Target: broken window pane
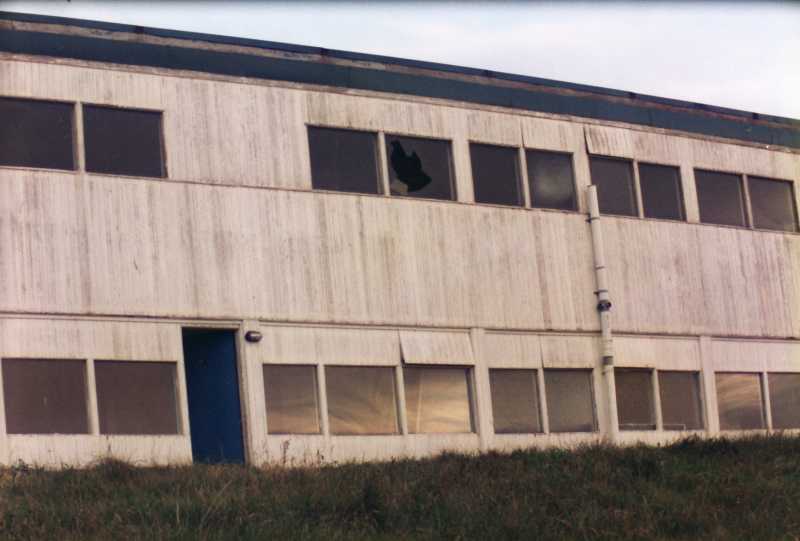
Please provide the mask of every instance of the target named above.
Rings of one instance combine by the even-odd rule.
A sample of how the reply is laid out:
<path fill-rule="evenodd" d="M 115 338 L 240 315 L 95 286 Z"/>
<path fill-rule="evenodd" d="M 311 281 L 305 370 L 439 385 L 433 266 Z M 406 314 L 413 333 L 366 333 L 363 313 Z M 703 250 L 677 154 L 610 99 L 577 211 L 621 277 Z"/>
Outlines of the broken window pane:
<path fill-rule="evenodd" d="M 541 431 L 536 371 L 523 369 L 491 369 L 489 373 L 494 425 L 494 431 L 499 434 L 510 433 L 535 433 Z"/>
<path fill-rule="evenodd" d="M 325 370 L 329 420 L 331 433 L 343 435 L 358 434 L 399 434 L 395 390 L 394 369 L 390 367 L 356 367 L 328 366 Z"/>
<path fill-rule="evenodd" d="M 742 226 L 746 226 L 746 218 L 742 188 L 741 177 L 734 174 L 700 170 L 695 170 L 695 176 L 701 223 Z"/>
<path fill-rule="evenodd" d="M 175 379 L 176 365 L 170 362 L 139 362 L 95 361 L 95 374 L 100 431 L 103 434 L 179 434 L 178 413 Z"/>
<path fill-rule="evenodd" d="M 519 158 L 518 149 L 509 147 L 471 143 L 470 148 L 475 200 L 475 202 L 482 203 L 515 206 L 522 206 L 523 203 L 519 179 Z"/>
<path fill-rule="evenodd" d="M 651 370 L 625 369 L 615 369 L 616 392 L 619 426 L 620 430 L 652 430 L 656 428 L 652 378 Z"/>
<path fill-rule="evenodd" d="M 639 163 L 639 174 L 644 216 L 650 218 L 681 220 L 685 219 L 679 168 L 676 167 Z"/>
<path fill-rule="evenodd" d="M 377 134 L 369 132 L 340 129 L 309 127 L 308 134 L 313 188 L 320 190 L 331 190 L 357 193 L 376 194 L 380 193 L 377 153 Z"/>
<path fill-rule="evenodd" d="M 409 433 L 464 433 L 473 432 L 470 401 L 469 382 L 469 369 L 461 367 L 405 366 L 404 371 L 404 382 Z"/>
<path fill-rule="evenodd" d="M 162 114 L 158 112 L 83 105 L 83 112 L 86 170 L 90 172 L 149 177 L 165 177 L 165 172 L 162 151 Z"/>
<path fill-rule="evenodd" d="M 453 186 L 450 141 L 390 135 L 386 134 L 386 146 L 391 194 L 412 197 L 454 200 L 455 196 Z"/>
<path fill-rule="evenodd" d="M 317 387 L 316 366 L 310 365 L 272 365 L 264 364 L 263 368 L 268 434 L 317 434 L 321 432 L 319 416 L 319 409 Z"/>
<path fill-rule="evenodd" d="M 7 434 L 45 434 L 50 433 L 73 434 L 85 434 L 89 432 L 88 423 L 85 360 L 2 359 L 2 368 Z"/>
<path fill-rule="evenodd" d="M 70 170 L 74 170 L 73 132 L 74 104 L 11 98 L 0 98 L 0 165 L 48 168 Z"/>
<path fill-rule="evenodd" d="M 526 157 L 528 178 L 532 207 L 568 210 L 577 210 L 577 206 L 572 159 L 571 154 L 533 150 L 526 150 Z"/>
<path fill-rule="evenodd" d="M 551 432 L 592 432 L 596 430 L 592 377 L 592 370 L 557 369 L 544 371 L 546 396 L 548 409 L 549 427 Z"/>
<path fill-rule="evenodd" d="M 798 230 L 797 219 L 792 182 L 749 176 L 748 185 L 752 211 L 753 225 L 757 228 L 794 232 Z"/>
<path fill-rule="evenodd" d="M 696 430 L 704 428 L 702 408 L 700 396 L 699 377 L 698 372 L 668 371 L 658 371 L 663 426 L 664 430 Z"/>
<path fill-rule="evenodd" d="M 764 428 L 763 406 L 760 379 L 760 375 L 752 373 L 716 373 L 716 382 L 720 429 L 725 430 L 757 429 Z"/>
<path fill-rule="evenodd" d="M 778 429 L 800 428 L 800 373 L 770 373 L 768 376 L 772 421 L 773 428 Z"/>
<path fill-rule="evenodd" d="M 619 159 L 591 156 L 590 161 L 591 177 L 592 181 L 597 187 L 599 209 L 601 213 L 615 215 L 638 216 L 638 210 L 634 188 L 634 178 L 630 161 Z"/>

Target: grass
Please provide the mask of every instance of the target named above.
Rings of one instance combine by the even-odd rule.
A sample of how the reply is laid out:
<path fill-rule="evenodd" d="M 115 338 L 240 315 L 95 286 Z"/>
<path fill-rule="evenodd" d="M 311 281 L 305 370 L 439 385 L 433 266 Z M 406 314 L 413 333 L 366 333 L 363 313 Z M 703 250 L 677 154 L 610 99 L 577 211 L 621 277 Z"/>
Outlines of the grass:
<path fill-rule="evenodd" d="M 260 469 L 236 466 L 193 466 L 139 469 L 118 461 L 105 461 L 90 469 L 51 471 L 20 466 L 0 470 L 0 539 L 318 539 L 698 539 L 800 539 L 800 438 L 773 436 L 730 441 L 689 439 L 667 447 L 614 448 L 595 444 L 572 451 L 558 449 L 472 456 L 448 454 L 425 460 L 404 460 L 380 464 L 350 464 L 302 469 Z"/>

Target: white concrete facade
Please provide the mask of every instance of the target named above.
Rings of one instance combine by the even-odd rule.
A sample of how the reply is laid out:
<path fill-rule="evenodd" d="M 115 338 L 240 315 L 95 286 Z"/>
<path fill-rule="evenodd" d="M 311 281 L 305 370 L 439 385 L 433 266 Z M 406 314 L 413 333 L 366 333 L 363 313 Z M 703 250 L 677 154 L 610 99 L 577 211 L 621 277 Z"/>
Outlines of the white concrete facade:
<path fill-rule="evenodd" d="M 108 455 L 144 464 L 192 461 L 181 339 L 182 327 L 236 329 L 246 460 L 253 464 L 385 459 L 451 450 L 471 452 L 573 444 L 602 439 L 608 430 L 590 233 L 583 194 L 590 183 L 589 154 L 679 166 L 687 221 L 603 216 L 617 366 L 700 372 L 705 430 L 691 433 L 712 436 L 720 434 L 714 373 L 730 371 L 760 373 L 765 390 L 770 373 L 800 373 L 800 234 L 700 224 L 694 174 L 696 168 L 793 181 L 796 208 L 800 206 L 800 152 L 794 150 L 621 124 L 440 100 L 158 69 L 0 53 L 0 95 L 162 111 L 167 176 L 160 179 L 86 173 L 80 143 L 75 172 L 0 166 L 0 359 L 78 359 L 87 361 L 89 435 L 7 435 L 0 392 L 0 463 L 84 464 Z M 412 355 L 415 363 L 469 366 L 474 434 L 409 434 L 370 436 L 332 436 L 325 420 L 320 435 L 269 435 L 261 365 L 310 363 L 319 367 L 320 410 L 326 412 L 323 367 L 341 365 L 393 366 L 398 377 Z M 312 191 L 307 126 L 326 126 L 447 139 L 452 145 L 456 202 Z M 544 434 L 494 434 L 488 368 L 583 368 L 593 370 L 597 433 L 548 433 L 546 388 L 539 379 Z M 575 212 L 474 204 L 469 149 L 470 141 L 572 153 L 579 206 Z M 180 434 L 172 436 L 112 436 L 99 434 L 92 366 L 96 360 L 163 361 L 176 363 Z M 656 430 L 620 432 L 621 442 L 667 442 L 687 433 L 664 430 L 659 419 Z M 772 429 L 768 390 L 764 393 L 767 431 Z M 259 343 L 244 341 L 245 331 L 261 331 Z"/>

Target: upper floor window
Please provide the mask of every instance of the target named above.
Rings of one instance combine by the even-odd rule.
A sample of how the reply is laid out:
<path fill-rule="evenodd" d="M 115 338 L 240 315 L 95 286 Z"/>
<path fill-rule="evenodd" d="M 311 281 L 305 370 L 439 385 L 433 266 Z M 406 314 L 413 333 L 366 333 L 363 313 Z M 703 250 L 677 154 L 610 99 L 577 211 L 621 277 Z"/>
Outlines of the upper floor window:
<path fill-rule="evenodd" d="M 392 135 L 386 134 L 386 150 L 388 162 L 390 189 L 392 195 L 449 200 L 455 200 L 455 192 L 453 184 L 451 148 L 449 141 Z"/>
<path fill-rule="evenodd" d="M 713 224 L 742 226 L 747 226 L 741 176 L 734 174 L 701 170 L 695 170 L 695 176 L 700 217 L 700 222 Z"/>
<path fill-rule="evenodd" d="M 73 133 L 74 105 L 68 103 L 10 98 L 0 98 L 0 165 L 74 170 L 75 166 L 73 143 Z"/>
<path fill-rule="evenodd" d="M 162 136 L 162 114 L 158 112 L 83 105 L 83 117 L 86 169 L 89 172 L 150 177 L 165 177 Z"/>
<path fill-rule="evenodd" d="M 644 217 L 649 218 L 680 220 L 685 220 L 685 216 L 679 171 L 677 167 L 640 163 L 638 167 L 643 210 Z"/>
<path fill-rule="evenodd" d="M 521 191 L 519 169 L 519 153 L 517 148 L 493 145 L 472 143 L 470 149 L 475 201 L 481 203 L 515 206 L 522 206 L 524 203 Z"/>
<path fill-rule="evenodd" d="M 531 207 L 567 210 L 577 210 L 577 205 L 572 158 L 570 154 L 556 152 L 533 150 L 526 150 L 527 170 L 531 201 Z"/>
<path fill-rule="evenodd" d="M 752 176 L 748 176 L 747 180 L 752 213 L 753 227 L 758 228 L 794 232 L 798 230 L 797 216 L 794 201 L 794 196 L 792 182 Z"/>
<path fill-rule="evenodd" d="M 308 127 L 308 134 L 312 179 L 312 185 L 314 189 L 373 194 L 381 193 L 380 186 L 377 152 L 377 135 L 371 132 L 315 127 Z"/>
<path fill-rule="evenodd" d="M 597 186 L 599 210 L 604 214 L 631 216 L 638 216 L 638 206 L 636 202 L 632 165 L 630 161 L 622 159 L 590 156 L 591 182 Z"/>

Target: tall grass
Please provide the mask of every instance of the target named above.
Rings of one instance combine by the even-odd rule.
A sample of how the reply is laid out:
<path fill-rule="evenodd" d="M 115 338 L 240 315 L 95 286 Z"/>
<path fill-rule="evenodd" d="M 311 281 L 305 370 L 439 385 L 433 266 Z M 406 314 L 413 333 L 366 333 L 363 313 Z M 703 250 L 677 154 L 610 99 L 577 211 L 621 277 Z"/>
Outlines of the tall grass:
<path fill-rule="evenodd" d="M 558 449 L 472 456 L 448 454 L 425 460 L 404 460 L 379 464 L 350 464 L 304 469 L 261 469 L 233 466 L 195 466 L 160 468 L 136 468 L 113 460 L 89 469 L 52 471 L 19 467 L 0 470 L 0 538 L 12 539 L 432 539 L 800 539 L 800 438 L 775 437 L 738 440 L 686 440 L 672 446 L 616 448 L 596 445 L 570 451 Z"/>

